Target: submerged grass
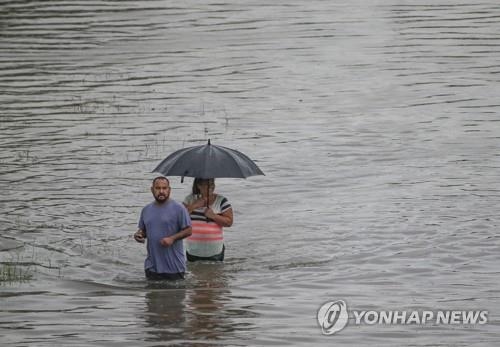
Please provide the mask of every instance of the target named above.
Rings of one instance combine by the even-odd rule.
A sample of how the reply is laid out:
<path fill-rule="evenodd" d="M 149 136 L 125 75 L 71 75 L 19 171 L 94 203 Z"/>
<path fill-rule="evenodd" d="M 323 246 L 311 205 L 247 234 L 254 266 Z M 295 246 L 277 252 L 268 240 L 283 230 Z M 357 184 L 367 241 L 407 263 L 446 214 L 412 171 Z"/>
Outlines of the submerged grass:
<path fill-rule="evenodd" d="M 18 263 L 14 262 L 4 262 L 0 264 L 0 284 L 7 283 L 12 283 L 25 282 L 31 280 L 33 277 L 33 269 L 29 266 L 27 267 Z"/>

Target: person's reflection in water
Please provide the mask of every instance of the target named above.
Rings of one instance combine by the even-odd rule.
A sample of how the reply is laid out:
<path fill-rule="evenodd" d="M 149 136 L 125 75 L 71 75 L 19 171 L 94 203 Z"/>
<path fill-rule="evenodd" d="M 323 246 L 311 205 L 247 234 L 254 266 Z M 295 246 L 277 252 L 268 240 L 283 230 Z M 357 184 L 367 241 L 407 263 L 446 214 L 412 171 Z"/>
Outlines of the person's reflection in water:
<path fill-rule="evenodd" d="M 191 271 L 197 282 L 195 288 L 189 289 L 186 299 L 186 306 L 189 317 L 186 323 L 189 328 L 191 336 L 198 341 L 203 341 L 215 344 L 221 340 L 226 340 L 232 337 L 234 330 L 233 323 L 229 316 L 225 305 L 230 299 L 230 291 L 228 287 L 227 275 L 224 271 L 224 265 L 220 263 L 201 262 L 197 262 L 190 265 Z"/>
<path fill-rule="evenodd" d="M 147 311 L 145 316 L 150 336 L 147 341 L 183 341 L 198 342 L 206 346 L 221 340 L 231 338 L 233 329 L 232 324 L 228 319 L 224 304 L 229 300 L 230 292 L 227 286 L 227 278 L 223 271 L 223 264 L 219 264 L 200 262 L 190 266 L 190 272 L 185 280 L 174 282 L 160 281 L 156 282 L 152 281 L 148 284 L 146 296 Z"/>
<path fill-rule="evenodd" d="M 231 339 L 234 327 L 223 304 L 230 300 L 230 291 L 227 287 L 227 278 L 224 273 L 222 264 L 205 263 L 201 262 L 190 266 L 191 271 L 184 281 L 180 283 L 173 283 L 151 282 L 148 286 L 149 291 L 146 295 L 147 312 L 145 316 L 150 336 L 149 341 L 169 341 L 176 340 L 185 342 L 189 341 L 191 346 L 199 344 L 205 346 L 225 340 Z"/>
<path fill-rule="evenodd" d="M 180 338 L 186 322 L 185 307 L 185 303 L 186 291 L 185 287 L 175 287 L 175 285 L 169 283 L 165 282 L 151 282 L 147 285 L 149 290 L 146 294 L 147 311 L 145 316 L 150 336 L 147 340 L 152 341 L 168 341 L 175 340 Z"/>

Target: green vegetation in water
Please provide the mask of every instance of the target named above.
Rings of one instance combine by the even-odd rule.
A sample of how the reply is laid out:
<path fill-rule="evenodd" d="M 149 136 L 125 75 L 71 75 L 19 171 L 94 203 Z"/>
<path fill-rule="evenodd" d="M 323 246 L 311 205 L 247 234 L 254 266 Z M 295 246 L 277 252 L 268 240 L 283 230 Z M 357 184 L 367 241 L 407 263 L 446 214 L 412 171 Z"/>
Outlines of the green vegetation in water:
<path fill-rule="evenodd" d="M 0 263 L 0 284 L 6 283 L 10 283 L 25 282 L 31 280 L 33 277 L 33 272 L 31 267 L 22 266 L 17 263 L 11 262 Z"/>

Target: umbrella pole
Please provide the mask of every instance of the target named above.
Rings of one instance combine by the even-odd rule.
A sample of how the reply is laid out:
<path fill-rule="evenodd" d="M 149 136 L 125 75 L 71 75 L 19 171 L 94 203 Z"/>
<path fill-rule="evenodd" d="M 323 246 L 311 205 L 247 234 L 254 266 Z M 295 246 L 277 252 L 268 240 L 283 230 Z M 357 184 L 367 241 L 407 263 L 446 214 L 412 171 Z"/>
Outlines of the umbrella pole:
<path fill-rule="evenodd" d="M 208 183 L 207 188 L 207 202 L 206 204 L 208 210 L 209 207 L 210 194 L 209 196 L 210 189 L 210 186 Z M 210 222 L 210 218 L 207 217 L 206 220 L 207 224 L 208 223 Z"/>
<path fill-rule="evenodd" d="M 210 198 L 209 193 L 210 189 L 210 185 L 208 183 L 207 188 L 207 202 L 206 204 L 208 209 L 209 207 L 209 202 Z"/>

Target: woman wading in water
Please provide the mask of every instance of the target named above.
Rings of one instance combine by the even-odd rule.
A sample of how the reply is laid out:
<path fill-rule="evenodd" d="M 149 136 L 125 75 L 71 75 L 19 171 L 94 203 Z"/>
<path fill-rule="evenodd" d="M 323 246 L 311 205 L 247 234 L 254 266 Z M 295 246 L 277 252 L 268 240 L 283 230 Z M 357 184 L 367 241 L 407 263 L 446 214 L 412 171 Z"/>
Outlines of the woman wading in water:
<path fill-rule="evenodd" d="M 185 240 L 187 259 L 189 261 L 207 260 L 216 261 L 223 261 L 225 249 L 223 235 L 223 227 L 230 227 L 233 223 L 233 211 L 231 205 L 226 197 L 215 193 L 215 183 L 214 179 L 207 179 L 195 178 L 193 184 L 192 193 L 185 198 L 184 203 L 190 215 L 192 224 L 192 235 Z"/>

